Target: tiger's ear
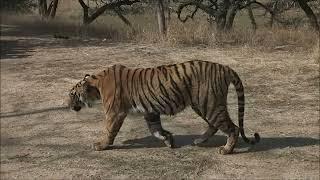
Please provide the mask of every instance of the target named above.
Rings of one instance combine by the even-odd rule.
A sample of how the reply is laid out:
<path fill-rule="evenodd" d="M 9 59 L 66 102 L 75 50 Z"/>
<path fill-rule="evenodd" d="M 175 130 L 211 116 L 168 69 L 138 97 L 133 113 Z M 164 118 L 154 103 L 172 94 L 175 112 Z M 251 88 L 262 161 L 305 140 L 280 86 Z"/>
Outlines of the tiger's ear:
<path fill-rule="evenodd" d="M 89 78 L 90 77 L 94 79 L 96 79 L 98 78 L 94 75 L 86 74 L 84 78 L 85 79 Z"/>
<path fill-rule="evenodd" d="M 86 74 L 84 77 L 85 80 L 87 78 L 90 77 L 90 74 Z"/>

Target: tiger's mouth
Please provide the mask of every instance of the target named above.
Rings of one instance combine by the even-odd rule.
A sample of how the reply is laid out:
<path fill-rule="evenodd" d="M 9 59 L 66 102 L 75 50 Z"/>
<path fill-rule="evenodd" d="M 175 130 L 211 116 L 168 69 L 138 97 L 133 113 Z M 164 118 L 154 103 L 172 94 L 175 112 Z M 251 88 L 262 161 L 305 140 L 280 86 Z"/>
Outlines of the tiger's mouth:
<path fill-rule="evenodd" d="M 70 109 L 77 112 L 81 110 L 84 105 L 85 107 L 85 104 L 81 102 L 76 102 L 78 103 L 70 104 L 69 108 L 70 106 Z"/>
<path fill-rule="evenodd" d="M 69 105 L 70 109 L 77 112 L 81 110 L 83 108 L 91 108 L 100 101 L 95 102 L 97 101 L 93 101 L 87 100 L 85 101 L 78 101 L 75 103 L 70 103 Z"/>
<path fill-rule="evenodd" d="M 80 106 L 76 106 L 72 107 L 72 110 L 77 111 L 77 112 L 81 110 L 82 107 Z"/>

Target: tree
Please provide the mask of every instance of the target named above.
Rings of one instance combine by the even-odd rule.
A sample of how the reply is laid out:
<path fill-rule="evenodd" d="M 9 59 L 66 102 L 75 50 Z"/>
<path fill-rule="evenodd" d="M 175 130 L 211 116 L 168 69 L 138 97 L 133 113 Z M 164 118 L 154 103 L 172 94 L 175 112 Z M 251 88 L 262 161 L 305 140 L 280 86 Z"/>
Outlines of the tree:
<path fill-rule="evenodd" d="M 304 11 L 306 15 L 309 19 L 311 26 L 320 33 L 320 29 L 317 19 L 316 15 L 314 13 L 307 3 L 307 1 L 305 0 L 296 0 L 303 11 Z"/>
<path fill-rule="evenodd" d="M 34 0 L 1 0 L 0 11 L 12 11 L 24 13 L 28 13 L 31 12 L 32 9 L 36 7 L 36 3 L 34 3 Z"/>
<path fill-rule="evenodd" d="M 308 2 L 314 2 L 317 0 L 272 0 L 268 2 L 263 5 L 261 3 L 259 4 L 256 1 L 252 0 L 253 1 L 249 1 L 249 3 L 255 3 L 257 4 L 261 6 L 259 7 L 265 8 L 265 10 L 271 14 L 270 22 L 270 26 L 272 26 L 273 22 L 277 22 L 283 25 L 293 24 L 292 23 L 294 22 L 291 20 L 294 20 L 298 22 L 303 18 L 300 18 L 302 17 L 289 20 L 289 21 L 283 18 L 281 18 L 281 14 L 289 10 L 301 8 L 305 13 L 309 19 L 311 26 L 312 27 L 317 30 L 319 29 L 319 25 L 317 22 L 317 18 L 308 4 Z"/>
<path fill-rule="evenodd" d="M 166 23 L 165 18 L 164 7 L 163 0 L 156 0 L 156 10 L 158 25 L 159 30 L 160 34 L 166 34 Z"/>
<path fill-rule="evenodd" d="M 272 26 L 274 21 L 284 24 L 289 23 L 284 20 L 277 17 L 280 14 L 297 6 L 298 3 L 300 7 L 305 13 L 309 19 L 311 26 L 320 33 L 320 28 L 318 23 L 317 18 L 308 4 L 308 2 L 314 1 L 316 0 L 272 0 L 268 3 L 264 4 L 255 0 L 188 0 L 183 2 L 178 6 L 177 11 L 178 17 L 180 21 L 185 22 L 189 19 L 193 19 L 198 10 L 199 9 L 206 13 L 215 20 L 218 31 L 227 31 L 232 29 L 233 23 L 235 17 L 237 12 L 243 9 L 247 9 L 247 10 L 253 29 L 257 27 L 251 7 L 251 4 L 255 4 L 260 7 L 266 10 L 271 16 L 269 25 Z M 186 15 L 184 19 L 181 16 L 182 10 L 190 6 L 194 7 L 194 11 L 190 14 Z"/>
<path fill-rule="evenodd" d="M 243 0 L 189 0 L 189 1 L 181 3 L 178 7 L 176 12 L 178 15 L 178 19 L 183 22 L 185 22 L 189 19 L 193 19 L 194 15 L 198 12 L 199 9 L 208 14 L 209 16 L 214 17 L 217 26 L 217 30 L 221 31 L 224 30 L 229 30 L 232 28 L 234 19 L 238 10 L 239 10 L 240 4 L 243 3 Z M 190 6 L 194 7 L 194 11 L 189 15 L 188 15 L 184 18 L 181 17 L 182 10 L 185 8 L 189 7 Z"/>

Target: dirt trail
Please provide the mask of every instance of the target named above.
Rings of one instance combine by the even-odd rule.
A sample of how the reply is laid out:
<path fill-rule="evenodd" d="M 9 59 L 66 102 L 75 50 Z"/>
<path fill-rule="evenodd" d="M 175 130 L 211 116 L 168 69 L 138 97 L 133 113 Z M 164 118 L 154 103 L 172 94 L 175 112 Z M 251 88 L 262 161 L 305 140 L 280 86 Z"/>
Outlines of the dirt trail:
<path fill-rule="evenodd" d="M 179 179 L 236 178 L 300 178 L 319 179 L 319 67 L 308 53 L 299 52 L 291 53 L 286 51 L 258 52 L 245 48 L 222 49 L 218 48 L 192 47 L 175 48 L 144 44 L 109 43 L 96 41 L 59 40 L 44 36 L 38 37 L 25 37 L 1 36 L 1 114 L 1 179 L 73 179 L 141 179 L 146 178 Z M 173 117 L 163 117 L 163 124 L 166 129 L 174 133 L 179 148 L 169 150 L 160 142 L 151 136 L 142 117 L 136 116 L 128 116 L 116 139 L 114 149 L 97 153 L 91 149 L 91 145 L 98 136 L 101 130 L 99 126 L 104 118 L 100 108 L 86 109 L 77 113 L 59 109 L 71 86 L 87 73 L 92 73 L 119 62 L 131 67 L 147 67 L 195 59 L 217 62 L 228 65 L 238 72 L 244 82 L 246 94 L 245 133 L 251 138 L 253 132 L 259 132 L 262 138 L 259 144 L 251 146 L 240 140 L 233 155 L 220 155 L 217 148 L 225 143 L 226 137 L 220 132 L 207 143 L 200 147 L 191 146 L 191 141 L 207 128 L 205 122 L 189 109 Z M 229 98 L 231 117 L 237 122 L 235 90 L 231 87 Z"/>

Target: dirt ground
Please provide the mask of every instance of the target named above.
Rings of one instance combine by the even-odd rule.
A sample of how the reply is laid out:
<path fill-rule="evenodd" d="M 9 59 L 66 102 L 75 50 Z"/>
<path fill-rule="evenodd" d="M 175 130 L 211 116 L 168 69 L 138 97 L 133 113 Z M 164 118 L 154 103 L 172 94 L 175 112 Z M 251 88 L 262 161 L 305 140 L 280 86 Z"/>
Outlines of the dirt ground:
<path fill-rule="evenodd" d="M 256 51 L 246 47 L 236 48 L 211 48 L 203 46 L 191 47 L 166 47 L 162 45 L 123 43 L 110 43 L 97 40 L 57 39 L 46 35 L 30 36 L 26 34 L 13 35 L 15 27 L 2 26 L 1 47 L 1 179 L 210 179 L 228 179 L 233 178 L 254 179 L 261 178 L 266 179 L 275 178 L 288 179 L 293 178 L 319 180 L 319 67 L 311 53 L 298 51 L 294 52 L 279 49 L 269 52 Z M 145 121 L 141 116 L 129 116 L 125 121 L 112 149 L 100 152 L 93 151 L 91 146 L 101 132 L 100 125 L 104 118 L 101 108 L 84 109 L 77 113 L 61 108 L 67 95 L 69 89 L 87 73 L 97 72 L 107 66 L 119 63 L 132 67 L 149 67 L 157 65 L 186 61 L 193 59 L 207 60 L 228 65 L 238 72 L 244 83 L 246 95 L 245 131 L 249 138 L 255 132 L 259 132 L 262 138 L 260 143 L 253 146 L 246 144 L 241 138 L 233 155 L 218 155 L 218 147 L 224 145 L 226 138 L 220 131 L 208 142 L 199 147 L 190 145 L 206 128 L 206 123 L 189 109 L 175 116 L 163 116 L 163 126 L 174 134 L 178 148 L 170 149 L 149 134 Z M 236 97 L 232 87 L 228 98 L 231 116 L 237 124 Z"/>

